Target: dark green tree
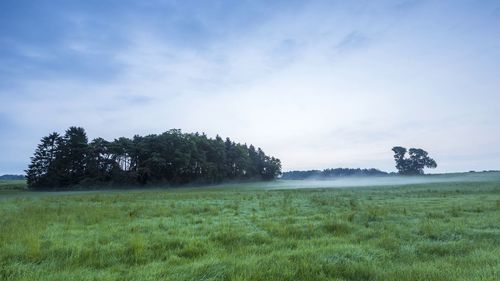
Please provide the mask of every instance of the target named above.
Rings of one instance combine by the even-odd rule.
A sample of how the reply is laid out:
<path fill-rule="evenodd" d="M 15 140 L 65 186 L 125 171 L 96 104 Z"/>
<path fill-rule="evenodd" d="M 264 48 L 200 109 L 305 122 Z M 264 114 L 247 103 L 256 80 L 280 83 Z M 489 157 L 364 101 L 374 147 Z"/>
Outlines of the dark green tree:
<path fill-rule="evenodd" d="M 119 183 L 130 184 L 134 184 L 137 177 L 135 162 L 136 158 L 132 156 L 134 149 L 134 144 L 132 140 L 124 137 L 120 137 L 109 144 L 109 150 L 112 156 L 111 157 L 114 163 L 112 167 L 111 176 L 113 182 Z"/>
<path fill-rule="evenodd" d="M 261 174 L 263 179 L 266 180 L 270 180 L 275 178 L 281 174 L 281 163 L 279 159 L 272 157 L 266 156 L 265 161 Z"/>
<path fill-rule="evenodd" d="M 31 163 L 26 171 L 27 184 L 31 187 L 35 188 L 44 187 L 57 187 L 59 184 L 59 177 L 57 169 L 58 164 L 57 162 L 60 158 L 61 150 L 60 152 L 60 147 L 63 140 L 59 134 L 54 132 L 47 136 L 42 138 L 40 143 L 35 151 L 34 155 L 31 159 Z"/>
<path fill-rule="evenodd" d="M 110 142 L 98 137 L 88 144 L 87 137 L 83 128 L 71 127 L 66 132 L 63 138 L 55 133 L 42 139 L 42 143 L 38 147 L 27 171 L 29 186 L 62 187 L 79 184 L 83 185 L 96 183 L 137 184 L 160 183 L 176 184 L 193 183 L 215 183 L 227 180 L 267 180 L 276 178 L 281 172 L 281 162 L 277 159 L 266 155 L 260 148 L 256 150 L 254 146 L 232 142 L 228 137 L 225 142 L 221 137 L 209 138 L 204 134 L 186 134 L 177 129 L 167 131 L 159 135 L 135 136 L 131 139 L 122 137 Z"/>
<path fill-rule="evenodd" d="M 399 173 L 403 175 L 420 175 L 424 174 L 424 168 L 436 168 L 437 164 L 435 160 L 429 157 L 427 152 L 424 149 L 410 148 L 408 152 L 404 147 L 397 146 L 392 148 L 392 150 L 394 153 L 394 158 L 396 163 L 396 167 Z M 410 157 L 406 157 L 407 151 L 409 156 Z"/>
<path fill-rule="evenodd" d="M 57 169 L 60 176 L 59 182 L 61 186 L 65 186 L 77 184 L 86 176 L 86 165 L 87 155 L 89 151 L 88 140 L 85 130 L 80 127 L 70 127 L 65 133 L 62 144 L 60 146 L 60 158 L 57 162 L 58 166 Z"/>
<path fill-rule="evenodd" d="M 225 178 L 226 169 L 225 165 L 227 156 L 224 141 L 218 134 L 214 140 L 209 139 L 209 144 L 210 148 L 207 152 L 207 165 L 209 168 L 209 178 L 211 183 L 219 182 L 223 181 L 226 177 Z"/>
<path fill-rule="evenodd" d="M 86 169 L 87 176 L 91 182 L 103 182 L 109 180 L 115 163 L 112 158 L 112 155 L 110 151 L 110 143 L 102 138 L 97 138 L 90 142 L 89 144 L 86 162 Z"/>

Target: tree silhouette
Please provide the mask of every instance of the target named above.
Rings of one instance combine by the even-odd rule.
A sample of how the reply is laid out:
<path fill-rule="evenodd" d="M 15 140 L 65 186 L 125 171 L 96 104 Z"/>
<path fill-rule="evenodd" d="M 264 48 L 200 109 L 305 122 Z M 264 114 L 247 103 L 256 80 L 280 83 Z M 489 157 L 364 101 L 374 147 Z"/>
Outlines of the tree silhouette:
<path fill-rule="evenodd" d="M 183 133 L 178 128 L 167 131 L 159 135 L 135 136 L 131 139 L 123 137 L 111 141 L 107 141 L 101 138 L 96 138 L 89 143 L 84 128 L 70 127 L 62 137 L 55 133 L 43 138 L 37 148 L 27 171 L 28 185 L 32 188 L 57 188 L 75 185 L 96 185 L 104 183 L 119 184 L 138 184 L 159 183 L 176 184 L 193 183 L 215 183 L 227 180 L 268 180 L 276 178 L 281 172 L 281 164 L 279 159 L 268 156 L 259 148 L 255 149 L 253 145 L 235 143 L 228 138 L 224 141 L 219 135 L 214 139 L 209 138 L 204 134 L 195 134 Z"/>
<path fill-rule="evenodd" d="M 408 151 L 403 147 L 398 146 L 391 148 L 394 153 L 394 158 L 396 163 L 396 167 L 400 175 L 420 175 L 424 174 L 424 168 L 436 168 L 437 164 L 434 159 L 430 158 L 425 150 L 421 149 L 414 148 L 410 148 Z M 408 152 L 409 157 L 406 157 L 407 152 Z"/>
<path fill-rule="evenodd" d="M 37 147 L 33 157 L 31 157 L 31 163 L 26 171 L 27 184 L 34 187 L 47 186 L 59 186 L 58 179 L 59 177 L 57 169 L 58 164 L 57 162 L 60 158 L 61 151 L 60 150 L 60 145 L 63 141 L 62 137 L 57 133 L 54 132 L 41 139 L 41 143 Z"/>

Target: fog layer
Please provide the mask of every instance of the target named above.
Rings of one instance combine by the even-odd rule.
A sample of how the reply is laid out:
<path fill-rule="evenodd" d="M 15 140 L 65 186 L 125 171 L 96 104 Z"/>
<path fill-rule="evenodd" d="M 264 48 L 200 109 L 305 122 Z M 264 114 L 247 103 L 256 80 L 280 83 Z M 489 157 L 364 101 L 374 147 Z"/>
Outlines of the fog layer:
<path fill-rule="evenodd" d="M 447 174 L 439 175 L 411 176 L 390 176 L 368 177 L 342 177 L 325 180 L 310 179 L 304 180 L 279 180 L 267 183 L 265 187 L 272 189 L 290 189 L 313 188 L 331 188 L 354 187 L 381 186 L 388 186 L 409 185 L 435 183 L 464 182 L 479 182 L 490 181 L 496 179 L 500 179 L 500 173 L 496 172 L 488 172 L 486 173 Z"/>

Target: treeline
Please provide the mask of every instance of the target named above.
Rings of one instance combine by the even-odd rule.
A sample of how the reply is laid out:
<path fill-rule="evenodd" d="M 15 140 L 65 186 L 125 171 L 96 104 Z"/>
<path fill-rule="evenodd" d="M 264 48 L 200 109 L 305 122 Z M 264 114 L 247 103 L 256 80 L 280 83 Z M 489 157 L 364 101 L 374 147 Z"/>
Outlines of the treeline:
<path fill-rule="evenodd" d="M 7 175 L 2 175 L 0 176 L 0 180 L 24 180 L 25 178 L 25 176 L 23 175 L 15 175 L 5 174 Z"/>
<path fill-rule="evenodd" d="M 164 183 L 176 185 L 190 183 L 216 183 L 228 180 L 268 180 L 276 178 L 281 172 L 281 164 L 279 159 L 268 156 L 260 149 L 250 145 L 236 143 L 227 138 L 224 141 L 221 137 L 209 138 L 204 134 L 192 133 L 183 133 L 176 128 L 158 135 L 154 134 L 145 136 L 135 135 L 132 139 L 123 137 L 108 142 L 102 138 L 97 138 L 89 142 L 85 130 L 80 127 L 71 127 L 62 135 L 54 133 L 42 138 L 40 143 L 37 147 L 26 174 L 28 186 L 32 188 L 59 188 L 77 185 L 97 185 L 105 183 L 133 185 L 137 184 Z"/>
<path fill-rule="evenodd" d="M 328 179 L 337 177 L 362 176 L 383 176 L 390 175 L 386 172 L 384 172 L 377 169 L 364 169 L 356 168 L 358 169 L 344 168 L 337 168 L 335 169 L 316 170 L 298 171 L 294 171 L 284 172 L 281 177 L 283 179 L 292 180 L 315 179 Z"/>

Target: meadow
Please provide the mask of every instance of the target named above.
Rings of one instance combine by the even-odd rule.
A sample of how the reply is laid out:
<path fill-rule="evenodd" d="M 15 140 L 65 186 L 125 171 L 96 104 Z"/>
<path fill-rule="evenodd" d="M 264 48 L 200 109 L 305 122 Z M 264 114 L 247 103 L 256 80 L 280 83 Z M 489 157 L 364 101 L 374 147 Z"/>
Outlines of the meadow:
<path fill-rule="evenodd" d="M 25 192 L 19 182 L 16 188 L 1 188 L 0 195 L 0 280 L 441 280 L 500 280 L 500 176 L 489 174 L 484 177 L 477 175 L 471 180 L 393 185 L 386 183 L 376 186 L 327 188 L 329 183 L 321 182 L 279 182 L 260 184 L 239 184 L 210 187 L 72 192 Z"/>
<path fill-rule="evenodd" d="M 8 190 L 24 190 L 28 187 L 26 187 L 26 182 L 23 180 L 0 180 L 0 192 Z M 1 192 L 0 194 L 1 196 Z"/>

